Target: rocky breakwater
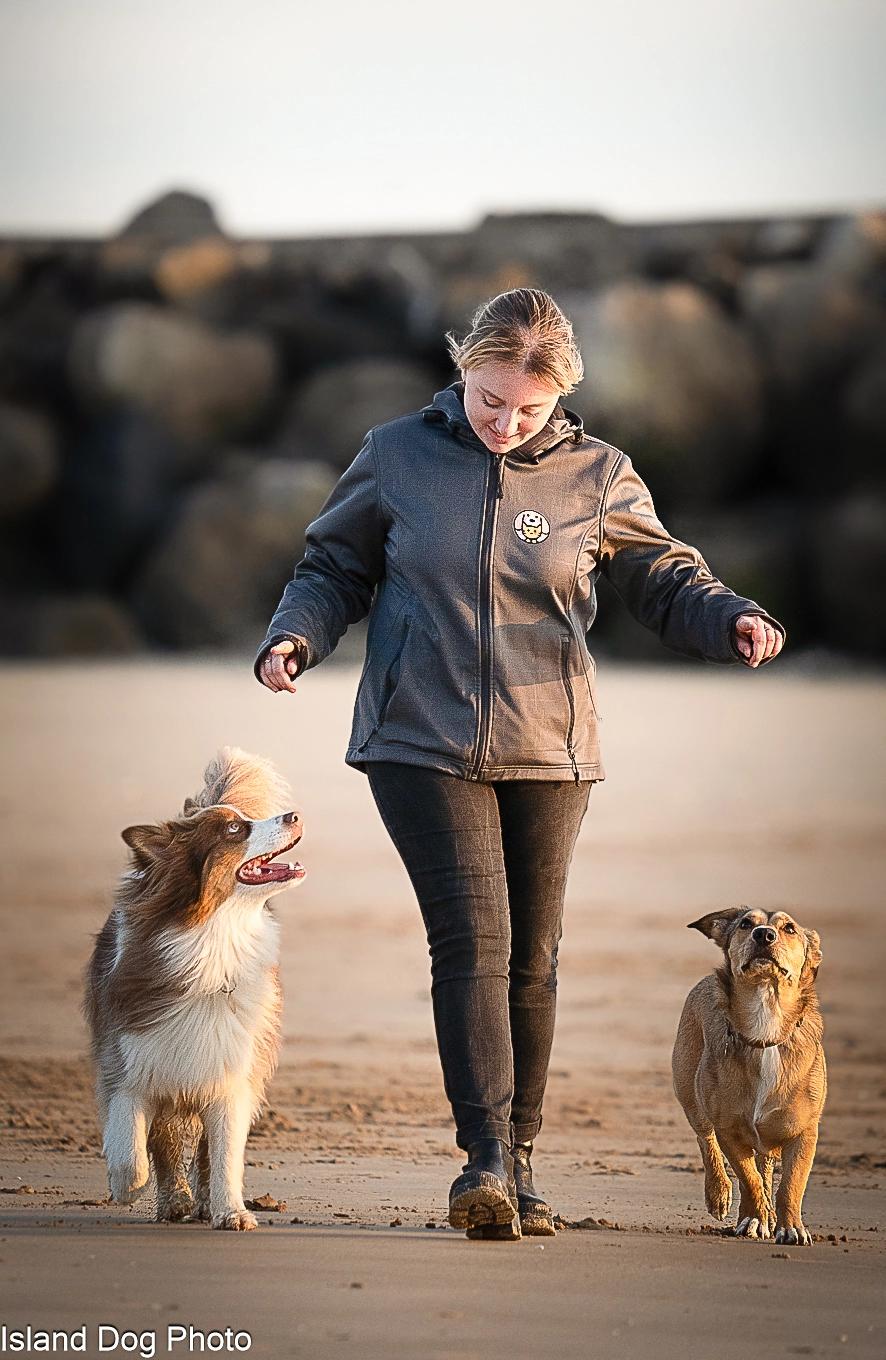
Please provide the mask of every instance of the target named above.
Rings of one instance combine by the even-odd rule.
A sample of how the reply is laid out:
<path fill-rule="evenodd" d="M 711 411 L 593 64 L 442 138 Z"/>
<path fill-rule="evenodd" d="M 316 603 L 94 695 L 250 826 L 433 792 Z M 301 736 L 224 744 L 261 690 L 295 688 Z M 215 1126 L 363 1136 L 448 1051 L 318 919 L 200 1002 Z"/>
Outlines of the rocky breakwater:
<path fill-rule="evenodd" d="M 585 383 L 569 400 L 590 430 L 631 453 L 671 531 L 702 548 L 713 571 L 781 616 L 795 646 L 816 645 L 882 658 L 886 652 L 880 585 L 886 554 L 886 214 L 635 226 L 575 212 L 492 216 L 462 234 L 245 241 L 225 234 L 206 201 L 177 191 L 148 206 L 109 240 L 0 239 L 0 651 L 7 655 L 117 653 L 145 649 L 252 649 L 302 549 L 304 532 L 371 426 L 418 407 L 453 378 L 442 338 L 447 327 L 466 330 L 473 308 L 497 291 L 524 283 L 548 288 L 573 319 L 586 364 Z M 665 655 L 603 587 L 595 642 L 626 656 Z"/>

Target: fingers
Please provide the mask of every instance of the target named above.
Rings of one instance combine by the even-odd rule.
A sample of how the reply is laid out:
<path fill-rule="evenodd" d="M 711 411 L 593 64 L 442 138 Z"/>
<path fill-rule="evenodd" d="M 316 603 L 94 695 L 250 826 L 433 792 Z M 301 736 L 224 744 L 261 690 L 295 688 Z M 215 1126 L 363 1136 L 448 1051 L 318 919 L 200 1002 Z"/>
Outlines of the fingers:
<path fill-rule="evenodd" d="M 270 689 L 276 692 L 288 691 L 295 693 L 297 688 L 293 679 L 298 669 L 298 662 L 291 654 L 296 649 L 290 640 L 284 640 L 271 648 L 261 664 L 260 673 L 263 683 Z"/>
<path fill-rule="evenodd" d="M 735 622 L 736 644 L 747 665 L 754 668 L 778 655 L 783 645 L 783 636 L 780 631 L 760 616 L 742 615 Z"/>

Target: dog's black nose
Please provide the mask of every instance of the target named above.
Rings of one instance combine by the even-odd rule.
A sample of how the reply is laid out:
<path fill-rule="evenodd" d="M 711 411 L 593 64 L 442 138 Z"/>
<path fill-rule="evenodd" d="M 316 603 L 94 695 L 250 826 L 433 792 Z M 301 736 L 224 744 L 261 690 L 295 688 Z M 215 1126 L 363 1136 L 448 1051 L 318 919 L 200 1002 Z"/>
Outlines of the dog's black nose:
<path fill-rule="evenodd" d="M 300 818 L 298 813 L 294 811 L 286 812 L 282 817 L 282 822 L 286 825 L 298 825 L 300 822 Z"/>
<path fill-rule="evenodd" d="M 775 929 L 770 927 L 759 926 L 753 930 L 752 935 L 754 941 L 761 944 L 766 943 L 771 944 L 775 942 L 777 938 L 777 933 Z"/>

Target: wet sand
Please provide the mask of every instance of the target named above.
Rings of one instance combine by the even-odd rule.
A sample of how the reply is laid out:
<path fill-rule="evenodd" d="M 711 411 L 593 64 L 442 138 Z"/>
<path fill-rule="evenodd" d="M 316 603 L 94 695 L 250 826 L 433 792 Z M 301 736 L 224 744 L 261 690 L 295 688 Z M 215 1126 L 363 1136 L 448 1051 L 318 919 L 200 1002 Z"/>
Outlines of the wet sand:
<path fill-rule="evenodd" d="M 459 1165 L 433 1037 L 426 944 L 409 882 L 378 818 L 365 777 L 342 764 L 358 671 L 330 664 L 302 679 L 295 697 L 264 692 L 244 662 L 179 661 L 5 666 L 0 674 L 7 747 L 0 790 L 3 985 L 0 989 L 0 1290 L 9 1327 L 88 1328 L 89 1354 L 98 1354 L 99 1325 L 156 1334 L 156 1355 L 168 1354 L 166 1326 L 249 1331 L 254 1355 L 397 1357 L 598 1356 L 733 1357 L 761 1347 L 765 1354 L 884 1354 L 882 1230 L 886 1116 L 882 995 L 886 688 L 879 678 L 811 678 L 792 670 L 600 668 L 606 781 L 594 788 L 573 863 L 561 953 L 558 1023 L 537 1177 L 567 1223 L 603 1219 L 608 1225 L 510 1245 L 470 1243 L 445 1225 L 446 1190 Z M 292 781 L 307 827 L 299 852 L 309 877 L 277 901 L 283 923 L 284 1051 L 269 1110 L 247 1145 L 247 1196 L 268 1195 L 286 1208 L 260 1213 L 261 1232 L 242 1236 L 152 1223 L 150 1199 L 124 1210 L 108 1205 L 79 1005 L 81 972 L 125 861 L 122 827 L 175 812 L 215 748 L 228 741 L 273 757 Z M 803 1217 L 819 1239 L 811 1250 L 727 1238 L 705 1213 L 696 1142 L 670 1089 L 669 1052 L 685 992 L 718 961 L 716 948 L 684 925 L 708 909 L 739 902 L 786 908 L 823 935 L 820 985 L 831 1088 Z"/>

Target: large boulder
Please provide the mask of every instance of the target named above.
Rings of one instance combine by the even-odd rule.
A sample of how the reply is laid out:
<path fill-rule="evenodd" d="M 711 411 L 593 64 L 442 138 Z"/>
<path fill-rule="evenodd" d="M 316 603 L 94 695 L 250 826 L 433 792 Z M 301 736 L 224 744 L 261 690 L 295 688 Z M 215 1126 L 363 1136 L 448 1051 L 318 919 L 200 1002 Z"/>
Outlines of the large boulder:
<path fill-rule="evenodd" d="M 840 456 L 845 440 L 844 402 L 847 383 L 872 353 L 886 342 L 886 312 L 852 280 L 814 264 L 793 263 L 749 269 L 740 287 L 740 304 L 765 366 L 770 408 L 768 440 L 774 462 L 788 486 L 814 497 L 828 497 L 851 484 L 857 466 L 853 459 Z"/>
<path fill-rule="evenodd" d="M 883 607 L 883 582 L 886 577 L 886 496 L 881 492 L 858 491 L 833 504 L 822 506 L 815 525 L 814 548 L 810 555 L 810 564 L 816 589 L 817 620 L 823 640 L 836 648 L 886 659 L 886 611 Z"/>
<path fill-rule="evenodd" d="M 332 468 L 320 463 L 234 458 L 216 480 L 197 486 L 183 499 L 179 513 L 146 562 L 132 593 L 132 606 L 152 639 L 167 646 L 188 649 L 258 645 L 296 563 L 303 557 L 305 528 L 320 510 L 337 479 Z"/>
<path fill-rule="evenodd" d="M 210 445 L 242 437 L 266 419 L 275 394 L 277 367 L 273 348 L 263 336 L 246 332 L 227 334 L 214 331 L 192 317 L 145 303 L 122 303 L 88 313 L 79 323 L 72 338 L 68 365 L 71 382 L 82 404 L 89 410 L 111 405 L 129 405 L 160 422 L 183 443 Z"/>
<path fill-rule="evenodd" d="M 435 391 L 446 385 L 431 369 L 413 362 L 382 358 L 357 360 L 326 366 L 313 374 L 294 392 L 287 421 L 276 442 L 281 452 L 304 449 L 311 457 L 330 462 L 342 469 L 348 466 L 359 450 L 368 428 L 421 408 L 432 400 Z"/>
<path fill-rule="evenodd" d="M 700 290 L 686 283 L 653 284 L 630 280 L 593 294 L 567 298 L 564 310 L 572 321 L 585 364 L 585 381 L 566 401 L 583 415 L 587 430 L 628 452 L 662 506 L 690 503 L 705 504 L 743 488 L 754 470 L 762 431 L 762 380 L 759 364 L 749 337 Z"/>
<path fill-rule="evenodd" d="M 808 525 L 794 502 L 786 499 L 765 499 L 702 514 L 674 510 L 667 527 L 674 536 L 698 548 L 714 575 L 739 595 L 753 599 L 783 624 L 793 645 L 807 641 L 814 632 L 812 593 L 807 571 Z"/>
<path fill-rule="evenodd" d="M 123 237 L 150 237 L 159 242 L 170 244 L 181 244 L 202 237 L 221 235 L 221 230 L 211 203 L 206 199 L 189 191 L 171 190 L 138 210 L 118 234 Z"/>
<path fill-rule="evenodd" d="M 866 359 L 848 381 L 844 396 L 844 409 L 846 425 L 846 447 L 851 453 L 851 460 L 857 466 L 856 478 L 861 483 L 871 482 L 882 486 L 886 485 L 886 343 Z"/>
<path fill-rule="evenodd" d="M 58 443 L 54 427 L 44 413 L 7 403 L 0 403 L 0 519 L 7 520 L 28 511 L 45 499 L 55 484 L 59 469 Z"/>
<path fill-rule="evenodd" d="M 866 291 L 875 291 L 882 302 L 886 300 L 886 210 L 873 210 L 840 218 L 829 225 L 821 241 L 817 257 L 821 271 L 841 277 L 848 282 L 853 282 Z"/>
<path fill-rule="evenodd" d="M 165 427 L 129 406 L 105 412 L 79 429 L 70 443 L 57 498 L 53 501 L 55 553 L 65 580 L 82 589 L 118 590 L 124 585 L 138 562 L 171 519 L 180 482 L 190 467 L 189 451 L 176 442 Z"/>
<path fill-rule="evenodd" d="M 135 623 L 121 604 L 104 596 L 91 594 L 79 595 L 19 593 L 0 599 L 0 656 L 68 657 L 130 654 L 143 650 L 144 641 Z"/>

